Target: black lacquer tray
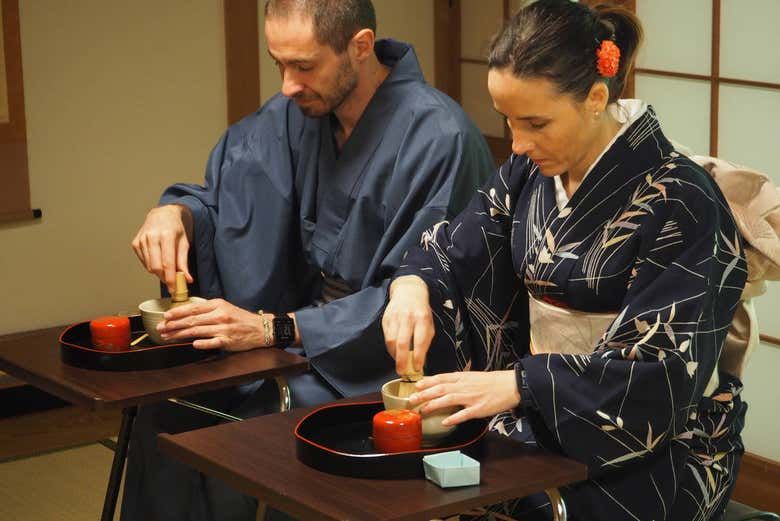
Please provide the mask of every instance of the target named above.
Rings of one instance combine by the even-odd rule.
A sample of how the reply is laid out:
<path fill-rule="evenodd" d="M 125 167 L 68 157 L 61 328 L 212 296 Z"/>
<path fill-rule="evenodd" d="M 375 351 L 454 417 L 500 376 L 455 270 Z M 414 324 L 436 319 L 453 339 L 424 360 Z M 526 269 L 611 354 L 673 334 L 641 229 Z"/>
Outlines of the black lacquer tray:
<path fill-rule="evenodd" d="M 159 345 L 152 342 L 148 337 L 127 351 L 113 352 L 96 349 L 92 343 L 88 321 L 75 324 L 64 330 L 60 335 L 61 359 L 66 364 L 86 369 L 110 371 L 126 371 L 160 369 L 192 362 L 215 356 L 213 350 L 198 350 L 193 347 L 191 342 L 187 343 Z M 145 332 L 140 315 L 130 316 L 131 337 L 135 339 Z"/>
<path fill-rule="evenodd" d="M 318 408 L 303 418 L 297 425 L 294 432 L 296 439 L 296 451 L 298 459 L 309 466 L 328 473 L 363 478 L 390 479 L 407 479 L 424 477 L 422 458 L 429 454 L 454 450 L 460 450 L 477 457 L 482 438 L 487 433 L 487 423 L 479 419 L 461 424 L 450 434 L 432 447 L 414 451 L 386 454 L 375 451 L 371 437 L 373 416 L 385 408 L 381 401 L 328 405 Z"/>

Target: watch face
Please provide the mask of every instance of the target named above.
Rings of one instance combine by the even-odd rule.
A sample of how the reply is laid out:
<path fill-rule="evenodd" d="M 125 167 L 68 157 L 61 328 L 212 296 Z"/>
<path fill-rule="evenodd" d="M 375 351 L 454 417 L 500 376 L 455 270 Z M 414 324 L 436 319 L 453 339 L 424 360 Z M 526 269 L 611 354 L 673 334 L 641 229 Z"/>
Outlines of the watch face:
<path fill-rule="evenodd" d="M 294 337 L 294 327 L 292 321 L 289 322 L 285 321 L 280 324 L 279 332 L 280 330 L 280 336 L 289 337 Z"/>
<path fill-rule="evenodd" d="M 274 332 L 276 343 L 285 347 L 295 340 L 295 328 L 293 319 L 287 316 L 280 316 L 273 319 Z"/>

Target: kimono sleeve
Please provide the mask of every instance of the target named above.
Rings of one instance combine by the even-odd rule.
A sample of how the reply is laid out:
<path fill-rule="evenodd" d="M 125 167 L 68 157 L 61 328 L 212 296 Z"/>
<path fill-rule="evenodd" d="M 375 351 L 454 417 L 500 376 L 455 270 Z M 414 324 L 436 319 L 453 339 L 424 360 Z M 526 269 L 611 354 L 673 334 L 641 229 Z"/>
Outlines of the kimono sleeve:
<path fill-rule="evenodd" d="M 220 287 L 214 246 L 215 224 L 218 213 L 218 190 L 228 138 L 227 131 L 220 139 L 210 154 L 206 167 L 205 182 L 203 186 L 192 184 L 177 183 L 167 188 L 163 193 L 159 201 L 159 205 L 174 204 L 184 205 L 190 210 L 193 220 L 193 234 L 188 263 L 195 276 L 195 282 L 198 286 L 197 294 L 208 298 L 219 296 L 222 292 Z"/>
<path fill-rule="evenodd" d="M 281 96 L 275 96 L 258 111 L 230 127 L 212 150 L 207 163 L 204 185 L 177 183 L 165 189 L 159 204 L 181 204 L 190 209 L 193 217 L 193 234 L 189 263 L 195 277 L 197 294 L 208 298 L 223 297 L 242 307 L 273 306 L 279 299 L 266 273 L 280 263 L 275 258 L 285 255 L 289 248 L 287 242 L 293 216 L 292 211 L 293 148 L 298 142 L 302 118 L 290 109 L 290 102 Z M 272 234 L 264 224 L 268 222 L 276 223 Z M 250 262 L 251 259 L 267 259 L 264 265 Z M 246 271 L 253 266 L 253 274 Z"/>
<path fill-rule="evenodd" d="M 592 476 L 638 463 L 666 449 L 673 441 L 685 436 L 689 423 L 696 419 L 697 406 L 715 370 L 722 345 L 745 281 L 746 267 L 741 242 L 725 203 L 716 189 L 703 182 L 697 187 L 682 181 L 679 186 L 671 183 L 638 230 L 642 237 L 621 311 L 590 355 L 549 354 L 529 356 L 522 360 L 528 392 L 521 397 L 525 406 L 536 410 L 530 416 L 534 432 L 557 441 L 565 454 L 588 464 Z"/>
<path fill-rule="evenodd" d="M 519 297 L 525 292 L 514 272 L 511 249 L 512 214 L 519 194 L 528 181 L 530 161 L 524 156 L 512 156 L 473 197 L 466 209 L 451 221 L 441 221 L 424 233 L 419 247 L 410 251 L 396 276 L 417 275 L 427 283 L 434 317 L 436 333 L 426 360 L 426 374 L 450 371 L 504 367 L 510 359 L 516 360 L 527 347 L 527 300 Z"/>

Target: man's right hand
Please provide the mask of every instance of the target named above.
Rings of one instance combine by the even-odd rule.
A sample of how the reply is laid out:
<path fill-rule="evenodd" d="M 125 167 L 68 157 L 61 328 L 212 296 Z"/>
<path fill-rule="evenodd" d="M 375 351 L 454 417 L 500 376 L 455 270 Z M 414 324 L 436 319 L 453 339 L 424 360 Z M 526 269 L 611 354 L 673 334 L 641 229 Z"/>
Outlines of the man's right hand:
<path fill-rule="evenodd" d="M 188 270 L 187 262 L 190 242 L 192 237 L 192 215 L 189 209 L 184 205 L 171 204 L 152 209 L 147 215 L 144 223 L 137 233 L 132 242 L 132 246 L 137 256 L 148 272 L 153 273 L 165 283 L 171 293 L 175 290 L 175 272 L 183 271 L 189 284 L 194 281 Z"/>

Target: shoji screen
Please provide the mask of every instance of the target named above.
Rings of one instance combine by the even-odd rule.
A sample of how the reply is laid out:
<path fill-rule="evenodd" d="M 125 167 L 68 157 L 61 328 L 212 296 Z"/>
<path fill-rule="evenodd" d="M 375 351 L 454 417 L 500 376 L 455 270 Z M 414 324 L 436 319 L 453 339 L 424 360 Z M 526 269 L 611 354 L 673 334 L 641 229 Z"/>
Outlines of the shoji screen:
<path fill-rule="evenodd" d="M 645 45 L 639 56 L 635 78 L 637 96 L 650 102 L 655 108 L 668 136 L 699 154 L 712 155 L 765 172 L 780 186 L 780 157 L 775 122 L 780 120 L 780 35 L 774 22 L 780 18 L 780 2 L 776 0 L 685 0 L 636 0 L 637 13 L 647 31 Z M 775 312 L 780 306 L 780 286 L 771 282 L 768 294 L 756 301 L 762 334 L 780 339 L 780 321 Z"/>
<path fill-rule="evenodd" d="M 465 110 L 478 126 L 486 137 L 498 162 L 502 162 L 508 157 L 511 144 L 507 127 L 502 117 L 494 111 L 487 87 L 487 58 L 490 41 L 502 26 L 505 20 L 531 0 L 463 0 L 459 2 L 460 16 L 460 52 L 459 56 L 460 78 L 460 101 Z"/>

